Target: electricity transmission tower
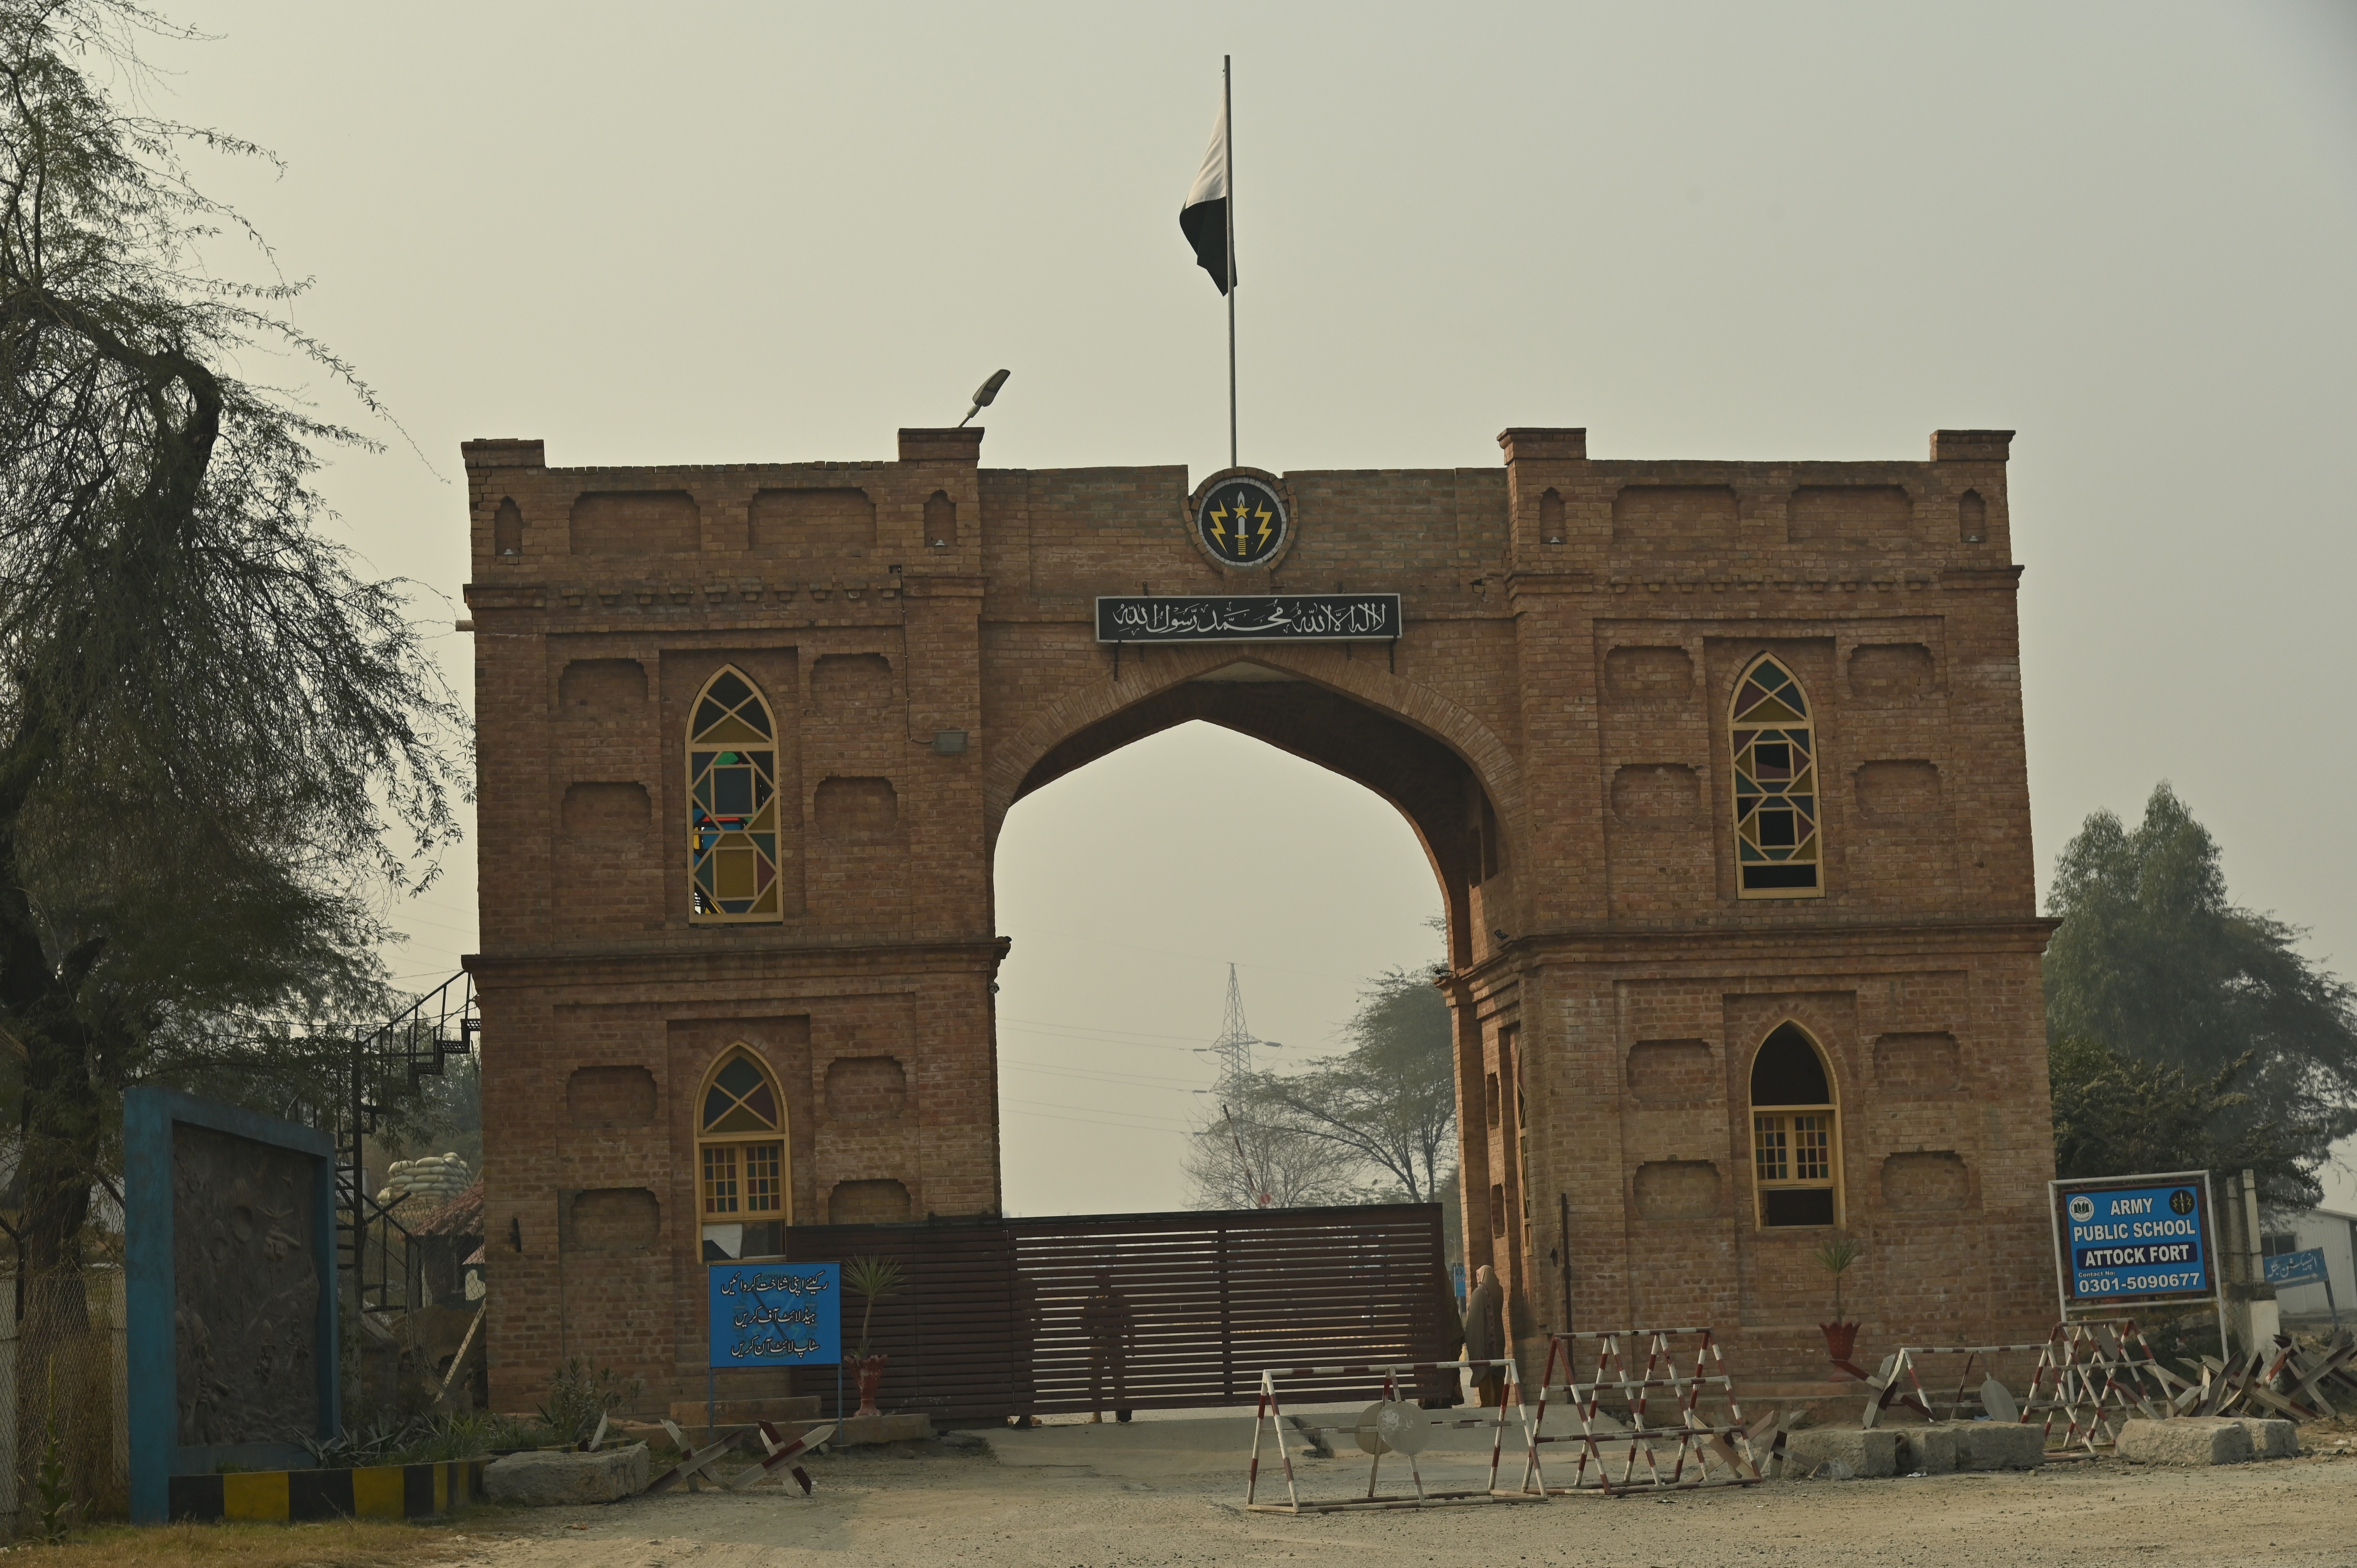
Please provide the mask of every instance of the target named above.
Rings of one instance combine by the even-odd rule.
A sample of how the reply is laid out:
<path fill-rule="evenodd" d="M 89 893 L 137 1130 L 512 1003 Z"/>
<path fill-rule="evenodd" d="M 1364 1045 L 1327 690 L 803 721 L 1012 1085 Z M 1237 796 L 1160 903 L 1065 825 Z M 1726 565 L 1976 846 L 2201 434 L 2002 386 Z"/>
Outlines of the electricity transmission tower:
<path fill-rule="evenodd" d="M 1265 1208 L 1273 1201 L 1265 1169 L 1255 1170 L 1255 1162 L 1245 1147 L 1244 1130 L 1250 1122 L 1240 1124 L 1233 1109 L 1248 1096 L 1254 1070 L 1254 1047 L 1282 1048 L 1278 1042 L 1260 1039 L 1253 1034 L 1246 1021 L 1235 964 L 1231 964 L 1221 1033 L 1210 1046 L 1196 1050 L 1214 1057 L 1218 1069 L 1214 1088 L 1210 1091 L 1221 1107 L 1221 1121 L 1203 1130 L 1206 1136 L 1222 1139 L 1232 1150 L 1244 1189 Z M 1259 1165 L 1266 1166 L 1265 1150 Z"/>
<path fill-rule="evenodd" d="M 1254 1069 L 1253 1055 L 1254 1047 L 1282 1048 L 1279 1043 L 1256 1038 L 1246 1022 L 1235 965 L 1231 964 L 1221 1033 L 1209 1047 L 1197 1048 L 1198 1054 L 1210 1054 L 1215 1058 L 1219 1069 L 1212 1092 L 1231 1101 L 1250 1082 Z"/>

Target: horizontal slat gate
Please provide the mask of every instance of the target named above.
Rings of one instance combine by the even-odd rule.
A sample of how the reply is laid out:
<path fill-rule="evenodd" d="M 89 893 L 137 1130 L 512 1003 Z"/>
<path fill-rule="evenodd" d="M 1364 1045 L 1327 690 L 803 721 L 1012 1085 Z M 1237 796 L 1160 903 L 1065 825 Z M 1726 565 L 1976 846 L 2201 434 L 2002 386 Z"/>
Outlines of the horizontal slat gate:
<path fill-rule="evenodd" d="M 883 1403 L 946 1419 L 995 1419 L 1016 1414 L 1223 1405 L 1253 1402 L 1263 1367 L 1445 1360 L 1455 1355 L 1437 1205 L 1386 1205 L 1346 1208 L 1066 1217 L 910 1225 L 794 1227 L 786 1231 L 792 1262 L 827 1262 L 870 1254 L 900 1262 L 907 1276 L 902 1291 L 874 1308 L 873 1348 L 890 1356 Z M 1288 1381 L 1291 1399 L 1366 1393 L 1365 1378 Z M 794 1373 L 796 1392 L 832 1393 L 833 1371 L 809 1368 Z M 857 1345 L 864 1302 L 845 1296 L 845 1350 Z M 1453 1380 L 1440 1379 L 1421 1393 L 1451 1393 Z"/>

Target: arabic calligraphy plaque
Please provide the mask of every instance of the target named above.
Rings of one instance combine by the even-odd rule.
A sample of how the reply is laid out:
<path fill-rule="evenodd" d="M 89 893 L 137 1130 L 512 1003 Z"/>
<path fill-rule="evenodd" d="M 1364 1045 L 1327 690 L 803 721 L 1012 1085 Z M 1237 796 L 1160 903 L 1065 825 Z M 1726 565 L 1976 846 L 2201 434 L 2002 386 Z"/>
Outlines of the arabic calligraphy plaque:
<path fill-rule="evenodd" d="M 1324 594 L 1320 595 L 1102 596 L 1096 600 L 1097 640 L 1103 643 L 1150 643 L 1392 640 L 1402 635 L 1401 597 L 1383 594 Z"/>
<path fill-rule="evenodd" d="M 322 1283 L 316 1258 L 317 1157 L 188 1122 L 173 1123 L 172 1239 L 178 1298 L 176 1318 L 179 1444 L 186 1446 L 266 1442 L 296 1443 L 319 1430 L 317 1326 Z"/>

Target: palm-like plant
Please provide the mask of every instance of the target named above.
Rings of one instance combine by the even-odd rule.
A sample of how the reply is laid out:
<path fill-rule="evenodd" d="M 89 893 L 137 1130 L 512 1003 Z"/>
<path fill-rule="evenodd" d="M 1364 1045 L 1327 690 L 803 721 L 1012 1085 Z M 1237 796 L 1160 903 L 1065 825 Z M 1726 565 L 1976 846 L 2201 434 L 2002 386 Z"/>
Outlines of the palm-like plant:
<path fill-rule="evenodd" d="M 1813 1261 L 1832 1276 L 1835 1294 L 1835 1322 L 1845 1322 L 1842 1296 L 1842 1275 L 1857 1259 L 1859 1249 L 1854 1240 L 1845 1236 L 1836 1236 L 1824 1243 L 1812 1254 Z"/>
<path fill-rule="evenodd" d="M 845 1286 L 863 1295 L 865 1304 L 858 1346 L 854 1354 L 856 1359 L 866 1360 L 871 1352 L 870 1328 L 876 1301 L 897 1294 L 905 1283 L 905 1272 L 897 1261 L 872 1256 L 856 1256 L 845 1264 L 843 1276 Z"/>

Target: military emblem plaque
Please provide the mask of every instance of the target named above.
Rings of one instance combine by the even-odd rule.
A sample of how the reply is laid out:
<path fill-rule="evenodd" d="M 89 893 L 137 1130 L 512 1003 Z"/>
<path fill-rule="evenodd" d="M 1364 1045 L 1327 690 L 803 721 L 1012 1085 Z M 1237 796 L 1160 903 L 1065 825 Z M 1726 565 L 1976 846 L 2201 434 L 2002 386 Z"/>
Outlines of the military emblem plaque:
<path fill-rule="evenodd" d="M 1277 481 L 1253 471 L 1233 469 L 1211 477 L 1198 492 L 1193 503 L 1193 525 L 1199 544 L 1216 563 L 1233 569 L 1247 570 L 1273 565 L 1289 542 L 1291 520 L 1288 502 Z"/>

